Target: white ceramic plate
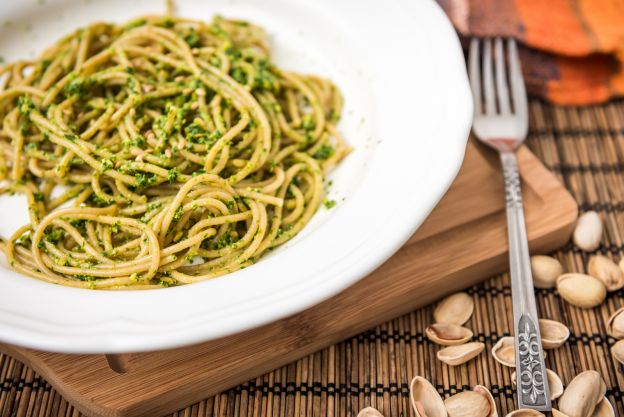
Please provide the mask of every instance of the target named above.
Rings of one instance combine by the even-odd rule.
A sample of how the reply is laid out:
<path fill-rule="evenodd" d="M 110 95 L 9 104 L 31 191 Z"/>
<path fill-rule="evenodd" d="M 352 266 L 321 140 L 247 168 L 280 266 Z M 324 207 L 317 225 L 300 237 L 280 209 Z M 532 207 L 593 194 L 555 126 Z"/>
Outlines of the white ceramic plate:
<path fill-rule="evenodd" d="M 208 282 L 160 290 L 133 292 L 90 291 L 52 285 L 16 274 L 5 265 L 0 265 L 0 340 L 43 350 L 86 353 L 143 351 L 175 347 L 217 338 L 267 323 L 302 310 L 333 295 L 362 278 L 388 258 L 413 234 L 447 189 L 461 165 L 472 114 L 471 101 L 460 47 L 455 32 L 439 7 L 431 0 L 314 0 L 176 0 L 178 15 L 210 20 L 214 14 L 247 19 L 266 28 L 271 37 L 275 60 L 285 68 L 324 75 L 335 81 L 346 98 L 346 109 L 339 127 L 355 150 L 333 174 L 329 197 L 339 202 L 331 211 L 323 208 L 296 238 L 250 268 Z M 27 0 L 2 3 L 0 10 L 0 53 L 6 61 L 33 56 L 53 41 L 77 27 L 99 20 L 120 22 L 144 14 L 162 13 L 164 0 Z M 0 200 L 0 235 L 5 237 L 27 220 L 25 202 L 2 196 Z"/>

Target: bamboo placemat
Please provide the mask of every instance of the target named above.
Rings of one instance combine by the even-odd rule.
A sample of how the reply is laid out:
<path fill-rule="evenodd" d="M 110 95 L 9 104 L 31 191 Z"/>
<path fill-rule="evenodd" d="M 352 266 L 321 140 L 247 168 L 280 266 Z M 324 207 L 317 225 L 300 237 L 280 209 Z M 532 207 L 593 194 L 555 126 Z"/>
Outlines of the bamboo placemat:
<path fill-rule="evenodd" d="M 511 381 L 511 369 L 502 367 L 488 353 L 499 338 L 511 334 L 512 322 L 509 277 L 504 273 L 468 290 L 475 302 L 475 313 L 466 325 L 474 331 L 476 339 L 486 344 L 486 353 L 466 365 L 450 368 L 435 359 L 438 348 L 424 337 L 424 328 L 433 321 L 433 306 L 423 308 L 384 324 L 175 413 L 175 417 L 231 416 L 278 417 L 354 417 L 362 407 L 373 405 L 387 417 L 413 416 L 409 403 L 409 382 L 414 375 L 422 375 L 430 380 L 445 397 L 479 384 L 490 387 L 502 416 L 514 409 L 515 401 Z M 599 251 L 619 260 L 624 251 L 624 101 L 617 101 L 601 106 L 565 108 L 534 100 L 531 104 L 531 129 L 527 145 L 557 175 L 578 201 L 581 211 L 597 210 L 605 221 L 605 234 Z M 565 385 L 582 370 L 594 369 L 601 373 L 608 387 L 607 394 L 618 415 L 623 415 L 624 369 L 613 361 L 608 350 L 615 341 L 606 335 L 605 325 L 609 315 L 624 304 L 624 290 L 611 293 L 603 305 L 593 310 L 582 310 L 571 306 L 559 298 L 554 290 L 537 290 L 539 316 L 558 320 L 569 326 L 572 332 L 570 339 L 562 348 L 550 351 L 545 364 L 560 375 Z M 9 357 L 0 354 L 0 417 L 51 416 L 81 416 L 49 384 L 30 369 Z M 554 254 L 568 271 L 583 271 L 589 255 L 569 244 Z"/>

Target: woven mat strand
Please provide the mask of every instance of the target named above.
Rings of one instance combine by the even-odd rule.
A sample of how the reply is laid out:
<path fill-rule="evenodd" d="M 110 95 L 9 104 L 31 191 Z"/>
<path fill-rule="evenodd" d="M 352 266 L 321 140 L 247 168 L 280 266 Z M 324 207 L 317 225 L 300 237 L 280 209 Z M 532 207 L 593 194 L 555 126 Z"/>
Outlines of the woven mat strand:
<path fill-rule="evenodd" d="M 173 414 L 177 417 L 223 416 L 286 417 L 356 416 L 361 408 L 372 404 L 387 417 L 413 416 L 409 403 L 409 382 L 414 375 L 422 375 L 432 381 L 442 395 L 449 396 L 478 384 L 490 387 L 502 416 L 514 409 L 515 401 L 511 381 L 511 370 L 496 363 L 488 352 L 500 337 L 510 335 L 512 327 L 510 284 L 508 275 L 504 274 L 468 290 L 475 302 L 475 313 L 467 325 L 474 331 L 476 339 L 486 344 L 486 354 L 464 366 L 450 368 L 434 359 L 438 348 L 424 337 L 423 330 L 432 320 L 432 306 L 423 308 L 304 358 Z M 582 211 L 596 210 L 604 217 L 606 231 L 599 251 L 618 260 L 623 255 L 624 211 L 624 102 L 620 101 L 601 106 L 577 108 L 561 108 L 538 101 L 531 101 L 531 129 L 528 145 L 549 168 L 554 171 L 579 202 Z M 599 370 L 607 384 L 609 398 L 616 408 L 616 415 L 623 416 L 624 369 L 613 361 L 608 348 L 616 341 L 606 336 L 605 325 L 609 315 L 624 304 L 624 291 L 612 292 L 601 307 L 588 311 L 575 308 L 562 301 L 553 290 L 538 290 L 539 315 L 561 321 L 572 329 L 572 337 L 562 348 L 549 352 L 546 365 L 558 373 L 566 385 L 578 372 L 589 369 Z M 30 369 L 9 357 L 0 355 L 0 417 L 53 416 L 80 416 L 78 412 L 70 405 L 45 381 Z M 583 271 L 588 256 L 569 244 L 554 254 L 568 271 Z"/>

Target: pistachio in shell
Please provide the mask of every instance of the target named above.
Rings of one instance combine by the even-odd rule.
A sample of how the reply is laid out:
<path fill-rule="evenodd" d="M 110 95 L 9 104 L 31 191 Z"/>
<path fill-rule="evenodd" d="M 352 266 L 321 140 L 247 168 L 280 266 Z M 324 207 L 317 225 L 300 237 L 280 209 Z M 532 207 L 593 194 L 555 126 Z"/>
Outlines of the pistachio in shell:
<path fill-rule="evenodd" d="M 552 413 L 553 417 L 569 417 L 568 415 L 556 409 L 552 409 Z"/>
<path fill-rule="evenodd" d="M 624 286 L 624 273 L 622 270 L 614 261 L 607 257 L 602 255 L 596 255 L 591 257 L 588 263 L 588 274 L 601 280 L 609 292 L 616 291 Z"/>
<path fill-rule="evenodd" d="M 616 339 L 624 339 L 624 306 L 612 314 L 607 323 L 607 333 Z"/>
<path fill-rule="evenodd" d="M 602 303 L 606 296 L 606 288 L 602 281 L 589 275 L 577 273 L 568 273 L 560 276 L 557 280 L 557 289 L 562 298 L 572 305 L 582 308 L 592 308 Z"/>
<path fill-rule="evenodd" d="M 465 344 L 447 347 L 437 352 L 437 358 L 448 365 L 455 366 L 465 363 L 479 355 L 485 348 L 485 344 L 480 342 L 471 342 Z"/>
<path fill-rule="evenodd" d="M 358 413 L 357 417 L 384 417 L 378 410 L 372 407 L 367 407 L 363 409 Z"/>
<path fill-rule="evenodd" d="M 412 379 L 410 386 L 410 402 L 415 413 L 416 417 L 448 417 L 444 402 L 436 390 L 429 381 L 422 377 L 417 376 Z"/>
<path fill-rule="evenodd" d="M 463 344 L 469 341 L 473 337 L 473 333 L 470 329 L 455 324 L 447 323 L 437 323 L 428 326 L 425 330 L 425 333 L 428 339 L 440 345 L 447 346 L 451 346 Z"/>
<path fill-rule="evenodd" d="M 557 278 L 564 273 L 563 267 L 559 261 L 553 257 L 542 255 L 536 255 L 531 257 L 531 268 L 534 286 L 537 288 L 551 288 L 555 287 Z"/>
<path fill-rule="evenodd" d="M 550 397 L 551 401 L 553 401 L 560 397 L 563 393 L 564 389 L 563 384 L 560 378 L 557 373 L 550 369 L 546 369 L 548 385 L 549 385 Z M 511 376 L 512 384 L 515 388 L 517 384 L 516 381 L 516 372 L 514 371 Z"/>
<path fill-rule="evenodd" d="M 514 337 L 510 336 L 507 336 L 502 338 L 493 346 L 492 351 L 492 355 L 496 361 L 505 366 L 510 367 L 515 367 L 515 358 Z"/>
<path fill-rule="evenodd" d="M 436 307 L 434 311 L 434 318 L 436 323 L 447 323 L 461 325 L 465 324 L 469 320 L 473 313 L 474 307 L 474 301 L 466 292 L 458 292 L 445 297 Z"/>
<path fill-rule="evenodd" d="M 598 372 L 591 370 L 582 372 L 571 381 L 558 401 L 558 409 L 569 417 L 584 417 L 591 416 L 597 405 L 602 399 L 606 392 L 606 384 Z"/>
<path fill-rule="evenodd" d="M 575 244 L 583 250 L 590 252 L 596 250 L 599 246 L 601 241 L 603 230 L 603 225 L 600 216 L 594 211 L 589 211 L 579 216 L 573 235 L 573 240 Z"/>
<path fill-rule="evenodd" d="M 562 323 L 554 320 L 546 319 L 539 319 L 539 325 L 543 349 L 554 349 L 559 347 L 564 344 L 569 337 L 570 333 L 569 328 Z"/>

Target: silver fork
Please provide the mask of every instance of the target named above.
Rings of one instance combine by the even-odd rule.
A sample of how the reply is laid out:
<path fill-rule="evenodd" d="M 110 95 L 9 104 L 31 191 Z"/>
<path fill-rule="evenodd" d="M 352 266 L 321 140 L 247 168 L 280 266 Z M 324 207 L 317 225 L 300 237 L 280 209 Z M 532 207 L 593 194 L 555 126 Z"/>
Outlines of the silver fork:
<path fill-rule="evenodd" d="M 498 151 L 502 164 L 506 195 L 506 205 L 514 324 L 518 405 L 522 408 L 529 408 L 542 411 L 551 411 L 551 404 L 534 294 L 519 176 L 515 151 L 525 140 L 528 128 L 527 98 L 515 41 L 507 40 L 508 66 L 505 61 L 503 40 L 499 38 L 483 40 L 482 55 L 480 49 L 481 42 L 473 37 L 471 42 L 468 65 L 470 82 L 474 100 L 475 112 L 472 130 L 480 140 Z"/>

